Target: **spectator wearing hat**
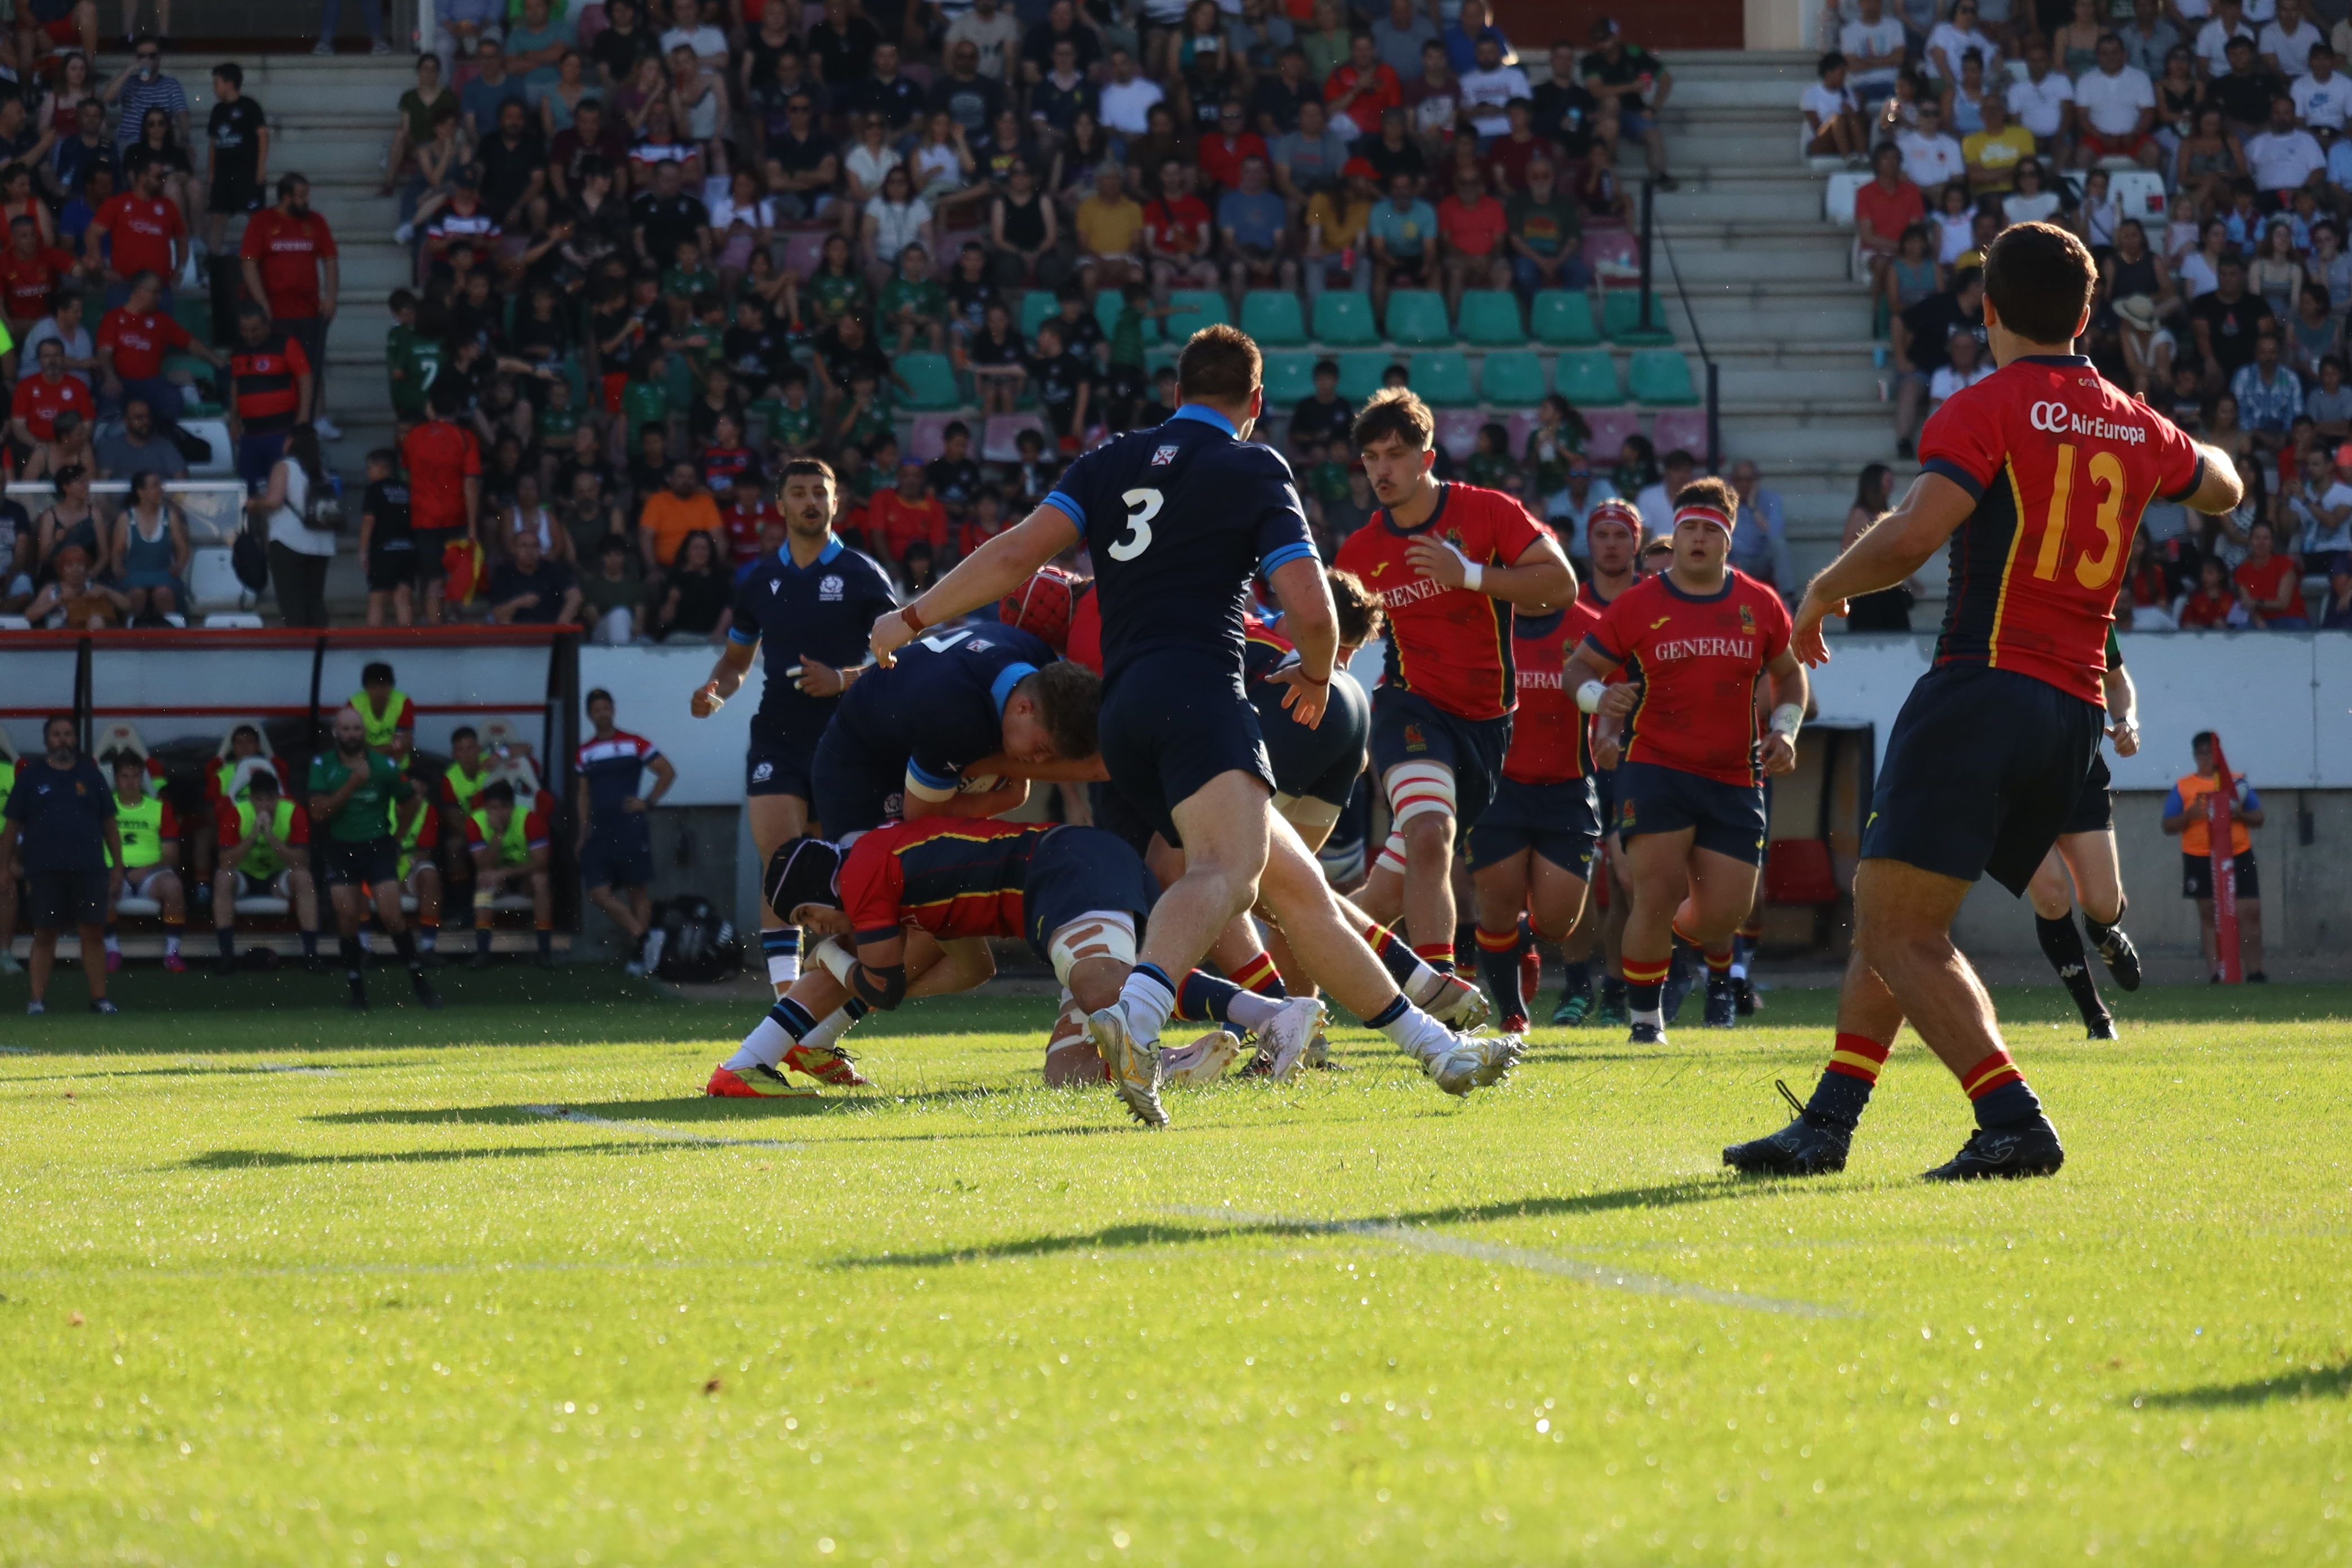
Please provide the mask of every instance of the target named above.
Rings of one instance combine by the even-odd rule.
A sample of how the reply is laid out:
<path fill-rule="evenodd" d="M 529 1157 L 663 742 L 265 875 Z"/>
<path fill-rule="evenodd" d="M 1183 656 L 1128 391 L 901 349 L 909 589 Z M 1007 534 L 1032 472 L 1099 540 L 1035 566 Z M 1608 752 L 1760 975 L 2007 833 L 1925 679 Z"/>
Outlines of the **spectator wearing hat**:
<path fill-rule="evenodd" d="M 44 723 L 45 755 L 20 765 L 0 816 L 0 867 L 21 863 L 30 897 L 25 913 L 33 934 L 28 1014 L 42 1015 L 59 931 L 69 924 L 78 930 L 91 1011 L 110 1015 L 119 1010 L 106 996 L 106 965 L 101 961 L 110 875 L 124 869 L 124 848 L 116 819 L 114 793 L 95 763 L 79 752 L 75 718 L 58 713 Z"/>
<path fill-rule="evenodd" d="M 1583 86 L 1601 103 L 1604 112 L 1614 110 L 1620 139 L 1638 139 L 1644 147 L 1650 173 L 1659 189 L 1672 191 L 1679 184 L 1667 171 L 1666 153 L 1656 117 L 1666 102 L 1675 83 L 1671 73 L 1658 58 L 1645 48 L 1626 43 L 1617 23 L 1605 17 L 1594 22 L 1591 34 L 1595 47 L 1585 56 L 1582 66 Z"/>

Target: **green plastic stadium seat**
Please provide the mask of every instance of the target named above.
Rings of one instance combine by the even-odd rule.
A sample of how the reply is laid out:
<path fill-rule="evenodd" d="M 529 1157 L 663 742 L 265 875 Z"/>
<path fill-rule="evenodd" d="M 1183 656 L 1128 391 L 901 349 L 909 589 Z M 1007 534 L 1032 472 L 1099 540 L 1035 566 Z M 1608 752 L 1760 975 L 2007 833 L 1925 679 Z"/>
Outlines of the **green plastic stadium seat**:
<path fill-rule="evenodd" d="M 201 290 L 180 290 L 173 295 L 172 313 L 176 321 L 200 342 L 208 343 L 212 342 L 212 315 L 210 295 Z"/>
<path fill-rule="evenodd" d="M 1304 345 L 1308 341 L 1302 310 L 1297 295 L 1283 289 L 1254 289 L 1244 294 L 1240 327 L 1263 347 L 1293 347 Z"/>
<path fill-rule="evenodd" d="M 1311 353 L 1277 351 L 1265 355 L 1264 382 L 1265 399 L 1268 412 L 1286 412 L 1298 402 L 1314 395 L 1313 368 L 1317 357 Z"/>
<path fill-rule="evenodd" d="M 1480 376 L 1481 397 L 1486 404 L 1504 408 L 1534 408 L 1547 394 L 1543 364 L 1536 353 L 1522 350 L 1489 353 L 1484 358 Z"/>
<path fill-rule="evenodd" d="M 1613 361 L 1607 353 L 1588 350 L 1560 353 L 1555 365 L 1554 388 L 1579 407 L 1607 407 L 1621 405 L 1624 400 Z"/>
<path fill-rule="evenodd" d="M 927 351 L 895 355 L 892 364 L 909 388 L 903 405 L 914 410 L 936 410 L 960 406 L 963 399 L 951 364 L 946 355 Z"/>
<path fill-rule="evenodd" d="M 1203 327 L 1230 321 L 1224 296 L 1214 290 L 1194 289 L 1171 289 L 1169 300 L 1170 313 L 1163 323 L 1168 341 L 1181 344 Z"/>
<path fill-rule="evenodd" d="M 1535 294 L 1531 311 L 1533 334 L 1538 342 L 1558 348 L 1597 344 L 1601 339 L 1592 317 L 1589 298 L 1585 294 L 1560 290 L 1545 290 Z"/>
<path fill-rule="evenodd" d="M 1467 342 L 1477 346 L 1516 347 L 1528 342 L 1528 334 L 1521 323 L 1517 296 L 1506 290 L 1470 290 L 1462 295 L 1458 324 L 1461 336 Z"/>
<path fill-rule="evenodd" d="M 1628 383 L 1634 400 L 1648 406 L 1688 406 L 1701 402 L 1687 363 L 1680 352 L 1670 349 L 1643 349 L 1632 353 L 1628 369 Z"/>
<path fill-rule="evenodd" d="M 1466 356 L 1457 350 L 1420 351 L 1412 355 L 1409 370 L 1411 385 L 1425 403 L 1437 407 L 1463 407 L 1476 402 Z"/>
<path fill-rule="evenodd" d="M 1334 355 L 1339 367 L 1339 395 L 1352 405 L 1360 405 L 1380 391 L 1383 375 L 1395 361 L 1386 351 L 1357 350 Z"/>
<path fill-rule="evenodd" d="M 1397 289 L 1389 296 L 1385 335 L 1391 342 L 1410 347 L 1433 347 L 1451 344 L 1454 340 L 1442 295 L 1433 291 L 1417 289 Z"/>
<path fill-rule="evenodd" d="M 1156 378 L 1159 370 L 1164 367 L 1172 369 L 1177 362 L 1178 351 L 1174 346 L 1165 343 L 1155 343 L 1147 347 L 1145 358 L 1146 376 Z"/>
<path fill-rule="evenodd" d="M 1122 293 L 1119 289 L 1098 289 L 1095 298 L 1095 313 L 1097 321 L 1107 338 L 1115 332 L 1124 307 Z M 1143 319 L 1141 330 L 1143 342 L 1148 345 L 1161 341 L 1160 324 L 1158 318 L 1147 315 Z"/>
<path fill-rule="evenodd" d="M 1057 300 L 1053 292 L 1042 289 L 1029 289 L 1024 296 L 1020 311 L 1019 329 L 1025 342 L 1033 341 L 1038 327 L 1048 318 L 1057 313 Z"/>
<path fill-rule="evenodd" d="M 1604 322 L 1609 338 L 1617 344 L 1664 345 L 1672 343 L 1675 337 L 1665 322 L 1665 300 L 1653 292 L 1652 300 L 1652 328 L 1645 331 L 1638 327 L 1641 312 L 1641 298 L 1639 289 L 1609 290 L 1604 296 Z"/>
<path fill-rule="evenodd" d="M 1367 295 L 1328 289 L 1316 299 L 1313 314 L 1313 326 L 1316 342 L 1336 347 L 1360 347 L 1378 344 L 1380 336 Z"/>

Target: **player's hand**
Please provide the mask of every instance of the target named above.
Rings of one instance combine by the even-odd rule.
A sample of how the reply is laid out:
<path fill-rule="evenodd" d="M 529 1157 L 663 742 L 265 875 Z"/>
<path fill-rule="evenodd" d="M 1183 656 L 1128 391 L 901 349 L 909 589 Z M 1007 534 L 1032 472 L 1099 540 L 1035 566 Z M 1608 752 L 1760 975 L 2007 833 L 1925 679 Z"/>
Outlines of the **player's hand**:
<path fill-rule="evenodd" d="M 869 634 L 869 647 L 880 668 L 894 667 L 896 651 L 914 639 L 915 633 L 899 611 L 893 610 L 877 619 Z"/>
<path fill-rule="evenodd" d="M 1848 602 L 1843 599 L 1823 599 L 1810 586 L 1800 604 L 1792 626 L 1790 646 L 1800 661 L 1810 668 L 1828 663 L 1830 657 L 1822 625 L 1832 615 L 1843 619 L 1848 613 Z"/>
<path fill-rule="evenodd" d="M 1760 760 L 1763 772 L 1768 775 L 1786 773 L 1794 771 L 1797 758 L 1794 742 L 1787 736 L 1773 731 L 1767 735 L 1760 747 Z"/>
<path fill-rule="evenodd" d="M 2140 734 L 2137 721 L 2127 719 L 2108 726 L 2106 731 L 2119 758 L 2127 758 L 2136 754 L 2140 748 Z"/>
<path fill-rule="evenodd" d="M 1621 682 L 1605 688 L 1596 709 L 1596 713 L 1609 718 L 1622 720 L 1632 713 L 1638 703 L 1642 688 L 1633 682 Z"/>
<path fill-rule="evenodd" d="M 1621 760 L 1622 748 L 1619 734 L 1612 730 L 1595 733 L 1591 744 L 1591 752 L 1595 765 L 1600 769 L 1608 770 L 1615 768 Z"/>
<path fill-rule="evenodd" d="M 1329 680 L 1318 682 L 1307 675 L 1301 667 L 1293 665 L 1265 677 L 1269 681 L 1287 687 L 1281 704 L 1299 722 L 1311 730 L 1318 728 L 1329 697 Z"/>
<path fill-rule="evenodd" d="M 690 701 L 690 714 L 697 719 L 709 717 L 724 706 L 726 700 L 719 692 L 718 680 L 713 679 L 697 689 Z"/>
<path fill-rule="evenodd" d="M 622 801 L 621 808 L 625 813 L 642 814 L 648 809 L 646 804 L 642 798 L 632 796 Z"/>
<path fill-rule="evenodd" d="M 795 688 L 806 695 L 818 698 L 837 696 L 845 690 L 846 683 L 841 670 L 803 654 L 802 662 L 786 672 L 793 677 Z"/>
<path fill-rule="evenodd" d="M 1459 588 L 1466 582 L 1465 561 L 1459 552 L 1443 542 L 1424 538 L 1412 541 L 1407 546 L 1407 563 L 1412 570 L 1447 588 Z"/>

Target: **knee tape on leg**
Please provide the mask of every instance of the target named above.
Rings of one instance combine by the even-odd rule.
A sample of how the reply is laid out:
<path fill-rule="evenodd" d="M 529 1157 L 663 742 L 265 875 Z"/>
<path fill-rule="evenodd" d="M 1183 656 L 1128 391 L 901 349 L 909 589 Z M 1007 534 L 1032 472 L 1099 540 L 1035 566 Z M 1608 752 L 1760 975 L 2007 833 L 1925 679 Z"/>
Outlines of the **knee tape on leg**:
<path fill-rule="evenodd" d="M 845 987 L 850 986 L 850 975 L 856 963 L 856 956 L 847 944 L 836 937 L 828 936 L 809 951 L 807 957 Z"/>
<path fill-rule="evenodd" d="M 1401 877 L 1404 874 L 1406 867 L 1406 847 L 1404 837 L 1401 829 L 1393 828 L 1375 858 L 1371 869 L 1375 872 L 1386 870 Z"/>
<path fill-rule="evenodd" d="M 1390 769 L 1382 781 L 1389 796 L 1392 824 L 1399 826 L 1421 816 L 1441 813 L 1450 817 L 1457 815 L 1457 795 L 1453 770 L 1438 763 L 1402 763 Z"/>
<path fill-rule="evenodd" d="M 1067 988 L 1073 969 L 1080 961 L 1095 958 L 1111 958 L 1132 967 L 1137 957 L 1136 936 L 1132 915 L 1122 911 L 1091 911 L 1060 927 L 1050 940 L 1048 952 L 1056 979 Z"/>
<path fill-rule="evenodd" d="M 1299 796 L 1278 793 L 1273 798 L 1273 806 L 1276 813 L 1303 833 L 1328 828 L 1337 822 L 1342 807 L 1316 796 Z"/>

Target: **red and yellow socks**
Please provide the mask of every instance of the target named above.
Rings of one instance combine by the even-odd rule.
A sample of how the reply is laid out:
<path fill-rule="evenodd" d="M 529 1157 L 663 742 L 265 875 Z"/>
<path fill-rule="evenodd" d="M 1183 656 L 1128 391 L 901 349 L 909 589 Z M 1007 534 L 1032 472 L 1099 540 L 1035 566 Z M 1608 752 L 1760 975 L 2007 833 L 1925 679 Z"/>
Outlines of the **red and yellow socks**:
<path fill-rule="evenodd" d="M 1962 1086 L 1971 1100 L 1979 1127 L 1989 1130 L 2035 1121 L 2042 1114 L 2041 1105 L 2006 1049 L 1996 1049 L 1959 1075 Z"/>
<path fill-rule="evenodd" d="M 1840 1031 L 1835 1037 L 1832 1052 L 1806 1109 L 1851 1132 L 1868 1101 L 1891 1049 L 1891 1042 L 1880 1042 L 1864 1035 Z"/>
<path fill-rule="evenodd" d="M 1278 999 L 1286 996 L 1286 991 L 1274 961 L 1267 952 L 1261 950 L 1249 960 L 1236 967 L 1228 977 L 1234 984 L 1265 996 Z"/>

